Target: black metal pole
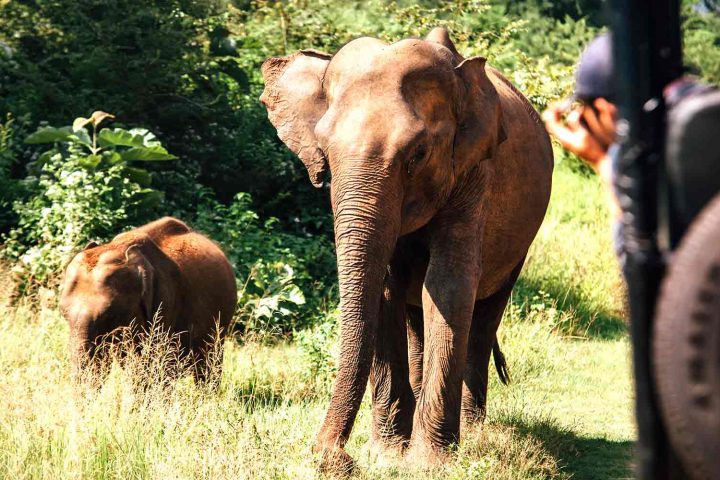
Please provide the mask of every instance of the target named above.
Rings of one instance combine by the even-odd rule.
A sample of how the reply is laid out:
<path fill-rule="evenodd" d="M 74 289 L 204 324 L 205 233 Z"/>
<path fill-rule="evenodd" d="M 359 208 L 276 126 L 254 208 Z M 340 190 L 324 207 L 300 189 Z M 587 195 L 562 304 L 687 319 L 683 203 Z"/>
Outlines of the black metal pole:
<path fill-rule="evenodd" d="M 679 473 L 666 437 L 658 409 L 651 365 L 652 327 L 659 284 L 664 272 L 664 266 L 657 244 L 659 193 L 659 175 L 662 170 L 665 126 L 665 112 L 662 88 L 681 74 L 679 7 L 678 0 L 652 1 L 612 0 L 611 22 L 620 114 L 618 133 L 622 153 L 618 161 L 615 181 L 623 214 L 622 219 L 626 260 L 624 272 L 627 281 L 630 309 L 638 434 L 636 457 L 639 479 L 654 480 L 684 478 Z"/>

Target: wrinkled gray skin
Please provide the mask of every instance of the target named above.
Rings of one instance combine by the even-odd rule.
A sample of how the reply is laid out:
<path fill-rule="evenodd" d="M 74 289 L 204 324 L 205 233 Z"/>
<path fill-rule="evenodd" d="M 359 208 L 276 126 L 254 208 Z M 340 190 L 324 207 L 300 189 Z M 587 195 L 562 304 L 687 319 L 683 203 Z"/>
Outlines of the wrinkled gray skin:
<path fill-rule="evenodd" d="M 134 319 L 136 327 L 148 329 L 156 312 L 161 325 L 170 333 L 178 334 L 183 354 L 192 356 L 197 380 L 206 381 L 208 370 L 207 366 L 208 344 L 217 338 L 222 339 L 226 333 L 233 315 L 237 297 L 234 273 L 225 255 L 212 241 L 192 230 L 179 220 L 169 217 L 163 218 L 119 235 L 110 242 L 100 245 L 93 242 L 73 258 L 66 270 L 60 302 L 61 311 L 69 323 L 71 356 L 76 369 L 85 366 L 92 359 L 99 360 L 103 352 L 101 345 L 107 336 L 121 327 L 128 327 Z"/>
<path fill-rule="evenodd" d="M 304 161 L 314 185 L 320 186 L 328 168 L 332 174 L 331 201 L 334 214 L 341 303 L 341 346 L 337 377 L 329 407 L 314 450 L 322 453 L 321 469 L 347 472 L 354 464 L 343 448 L 349 436 L 369 377 L 373 388 L 373 449 L 390 453 L 403 453 L 428 465 L 444 459 L 449 445 L 458 440 L 462 416 L 468 423 L 484 417 L 489 359 L 501 315 L 530 245 L 542 221 L 549 200 L 553 163 L 551 145 L 536 112 L 519 92 L 481 57 L 466 59 L 458 54 L 445 29 L 434 29 L 425 40 L 407 39 L 390 45 L 373 38 L 352 40 L 333 56 L 310 50 L 267 60 L 263 66 L 266 88 L 261 98 L 281 139 Z"/>

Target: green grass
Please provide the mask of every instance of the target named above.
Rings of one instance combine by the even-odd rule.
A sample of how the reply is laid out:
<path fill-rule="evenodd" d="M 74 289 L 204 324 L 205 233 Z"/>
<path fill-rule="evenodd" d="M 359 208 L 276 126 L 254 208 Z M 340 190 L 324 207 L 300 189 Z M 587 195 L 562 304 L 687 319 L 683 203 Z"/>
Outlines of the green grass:
<path fill-rule="evenodd" d="M 217 392 L 198 389 L 188 377 L 166 386 L 160 383 L 141 388 L 144 371 L 141 365 L 115 366 L 102 387 L 76 386 L 70 380 L 66 347 L 67 327 L 50 299 L 0 308 L 0 479 L 137 479 L 312 478 L 317 475 L 310 448 L 326 408 L 333 361 L 325 344 L 307 348 L 308 343 L 334 342 L 332 334 L 305 336 L 303 342 L 272 344 L 227 342 L 222 385 Z M 597 181 L 585 177 L 562 165 L 556 172 L 552 207 L 533 249 L 501 329 L 500 340 L 509 362 L 514 383 L 504 388 L 493 376 L 490 387 L 489 415 L 484 427 L 466 432 L 449 463 L 432 471 L 418 471 L 414 465 L 373 462 L 365 446 L 370 430 L 369 401 L 364 402 L 347 449 L 359 464 L 355 478 L 440 479 L 630 479 L 631 442 L 634 437 L 628 344 L 620 316 L 620 287 Z"/>

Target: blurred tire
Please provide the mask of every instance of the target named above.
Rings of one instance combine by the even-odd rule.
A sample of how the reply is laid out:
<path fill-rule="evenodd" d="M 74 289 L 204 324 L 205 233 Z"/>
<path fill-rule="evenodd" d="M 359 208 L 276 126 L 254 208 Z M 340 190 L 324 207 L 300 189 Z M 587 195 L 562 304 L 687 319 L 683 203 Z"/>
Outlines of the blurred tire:
<path fill-rule="evenodd" d="M 689 474 L 696 480 L 720 479 L 720 195 L 718 195 L 704 209 L 689 228 L 674 256 L 662 286 L 654 327 L 653 360 L 661 412 L 671 441 Z"/>

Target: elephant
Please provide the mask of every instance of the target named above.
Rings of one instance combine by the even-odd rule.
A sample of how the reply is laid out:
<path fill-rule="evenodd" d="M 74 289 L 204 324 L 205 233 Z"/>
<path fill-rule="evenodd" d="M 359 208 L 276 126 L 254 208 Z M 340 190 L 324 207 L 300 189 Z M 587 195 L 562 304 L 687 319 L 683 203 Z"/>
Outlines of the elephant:
<path fill-rule="evenodd" d="M 222 341 L 230 325 L 237 300 L 237 291 L 233 269 L 221 249 L 205 236 L 191 230 L 186 224 L 172 217 L 166 217 L 121 234 L 108 243 L 100 245 L 92 241 L 70 261 L 64 276 L 60 301 L 61 312 L 69 323 L 71 358 L 76 370 L 101 356 L 103 343 L 112 339 L 108 336 L 119 328 L 130 326 L 133 321 L 135 326 L 147 329 L 156 314 L 161 326 L 169 333 L 178 334 L 182 357 L 193 361 L 195 377 L 200 382 L 220 378 L 215 375 L 211 378 L 208 364 L 209 347 L 214 340 Z"/>
<path fill-rule="evenodd" d="M 355 462 L 344 450 L 369 379 L 372 393 L 372 447 L 380 452 L 399 454 L 428 466 L 446 460 L 450 446 L 459 440 L 461 423 L 481 420 L 484 414 L 489 360 L 502 314 L 530 246 L 544 218 L 550 197 L 553 160 L 551 143 L 537 112 L 520 92 L 482 57 L 465 58 L 458 53 L 446 28 L 434 28 L 425 39 L 406 39 L 390 44 L 367 36 L 352 40 L 332 55 L 315 50 L 302 50 L 288 56 L 267 59 L 261 67 L 266 86 L 260 98 L 281 140 L 304 162 L 313 186 L 321 187 L 329 170 L 340 297 L 340 348 L 337 374 L 328 409 L 313 449 L 320 454 L 320 470 L 348 472 Z"/>

